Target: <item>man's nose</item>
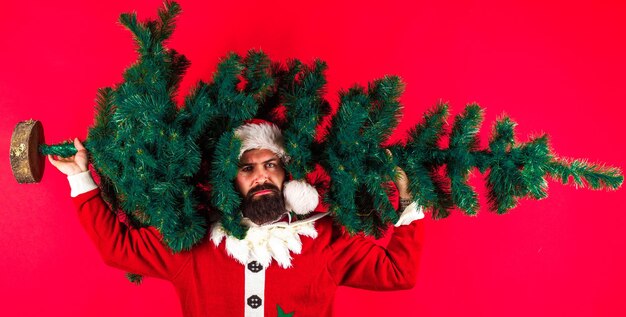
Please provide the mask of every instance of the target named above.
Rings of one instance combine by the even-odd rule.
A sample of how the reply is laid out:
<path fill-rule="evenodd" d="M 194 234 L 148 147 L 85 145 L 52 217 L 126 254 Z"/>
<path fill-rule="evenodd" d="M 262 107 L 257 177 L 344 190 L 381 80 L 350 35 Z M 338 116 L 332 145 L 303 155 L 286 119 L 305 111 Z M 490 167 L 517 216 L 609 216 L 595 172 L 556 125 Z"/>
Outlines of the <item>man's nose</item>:
<path fill-rule="evenodd" d="M 257 168 L 255 175 L 255 182 L 259 184 L 264 184 L 269 178 L 267 171 L 266 171 L 262 168 Z"/>

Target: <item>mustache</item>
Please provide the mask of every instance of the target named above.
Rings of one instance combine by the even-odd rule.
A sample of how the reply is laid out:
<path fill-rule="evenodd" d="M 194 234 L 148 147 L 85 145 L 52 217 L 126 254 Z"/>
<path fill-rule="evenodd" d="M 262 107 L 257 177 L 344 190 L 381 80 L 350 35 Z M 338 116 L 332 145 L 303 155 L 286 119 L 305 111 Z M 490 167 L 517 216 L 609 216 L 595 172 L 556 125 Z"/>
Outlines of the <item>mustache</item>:
<path fill-rule="evenodd" d="M 270 183 L 265 183 L 252 188 L 249 190 L 246 196 L 248 198 L 252 197 L 254 194 L 260 191 L 266 190 L 270 190 L 277 194 L 281 193 L 280 192 L 280 189 L 276 186 Z"/>

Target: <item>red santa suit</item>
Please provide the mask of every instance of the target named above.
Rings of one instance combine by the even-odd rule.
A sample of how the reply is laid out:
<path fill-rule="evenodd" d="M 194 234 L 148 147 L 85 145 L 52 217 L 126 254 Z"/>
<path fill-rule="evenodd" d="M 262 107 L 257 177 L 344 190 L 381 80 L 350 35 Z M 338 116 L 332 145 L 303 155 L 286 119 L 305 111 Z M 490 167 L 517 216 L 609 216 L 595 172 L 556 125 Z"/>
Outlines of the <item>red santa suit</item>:
<path fill-rule="evenodd" d="M 174 254 L 162 241 L 160 233 L 153 228 L 131 229 L 121 223 L 100 197 L 100 192 L 87 172 L 68 177 L 72 188 L 72 195 L 81 223 L 107 264 L 130 272 L 169 280 L 177 291 L 184 316 L 278 316 L 279 309 L 296 317 L 313 316 L 331 316 L 335 291 L 339 285 L 374 290 L 397 290 L 411 288 L 415 284 L 423 235 L 423 213 L 414 203 L 406 208 L 395 227 L 388 246 L 384 248 L 363 237 L 346 235 L 324 213 L 317 213 L 305 220 L 291 222 L 285 221 L 259 226 L 252 224 L 244 241 L 225 235 L 219 224 L 213 226 L 209 235 L 191 250 Z"/>

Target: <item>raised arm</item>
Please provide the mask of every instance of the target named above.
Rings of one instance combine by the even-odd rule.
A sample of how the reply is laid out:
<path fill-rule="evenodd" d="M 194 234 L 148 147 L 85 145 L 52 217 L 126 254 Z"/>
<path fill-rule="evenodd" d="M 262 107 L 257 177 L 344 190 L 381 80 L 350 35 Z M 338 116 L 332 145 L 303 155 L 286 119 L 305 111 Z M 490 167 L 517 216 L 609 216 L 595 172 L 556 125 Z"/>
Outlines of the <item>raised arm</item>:
<path fill-rule="evenodd" d="M 331 245 L 332 255 L 329 265 L 329 270 L 338 285 L 342 285 L 374 290 L 395 290 L 412 288 L 416 282 L 423 239 L 423 209 L 414 203 L 408 190 L 408 178 L 402 169 L 399 168 L 395 182 L 399 192 L 401 217 L 395 225 L 393 234 L 387 247 L 381 247 L 366 237 L 342 235 Z"/>
<path fill-rule="evenodd" d="M 118 220 L 116 215 L 101 198 L 99 190 L 89 174 L 88 167 L 88 152 L 76 138 L 74 142 L 77 152 L 75 156 L 67 158 L 57 158 L 49 156 L 50 163 L 67 176 L 72 190 L 71 195 L 78 210 L 79 220 L 87 233 L 96 246 L 106 264 L 134 273 L 168 279 L 172 279 L 189 258 L 189 253 L 185 252 L 174 254 L 162 241 L 161 235 L 153 228 L 142 228 L 136 229 L 130 228 Z"/>

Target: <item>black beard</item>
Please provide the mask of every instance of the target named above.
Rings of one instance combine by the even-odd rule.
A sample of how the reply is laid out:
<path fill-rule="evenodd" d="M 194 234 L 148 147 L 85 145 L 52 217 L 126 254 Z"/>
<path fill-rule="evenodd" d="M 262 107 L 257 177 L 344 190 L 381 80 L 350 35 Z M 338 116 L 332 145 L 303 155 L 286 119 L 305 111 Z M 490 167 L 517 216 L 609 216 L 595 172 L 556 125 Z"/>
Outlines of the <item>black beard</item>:
<path fill-rule="evenodd" d="M 272 184 L 266 183 L 250 189 L 242 204 L 242 212 L 243 216 L 248 218 L 253 222 L 259 225 L 276 220 L 278 217 L 286 212 L 284 200 L 281 190 Z M 262 190 L 271 190 L 272 193 L 267 194 L 256 197 L 252 194 Z"/>

